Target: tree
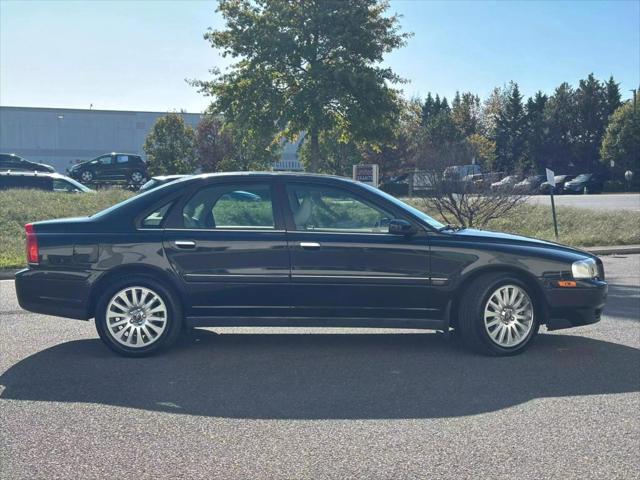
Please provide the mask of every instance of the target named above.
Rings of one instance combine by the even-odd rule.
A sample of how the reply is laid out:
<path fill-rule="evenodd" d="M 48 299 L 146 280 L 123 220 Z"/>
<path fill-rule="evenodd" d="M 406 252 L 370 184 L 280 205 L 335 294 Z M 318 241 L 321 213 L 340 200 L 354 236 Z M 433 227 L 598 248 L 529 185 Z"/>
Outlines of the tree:
<path fill-rule="evenodd" d="M 456 127 L 464 137 L 468 137 L 479 132 L 481 108 L 480 103 L 480 98 L 470 92 L 466 92 L 461 95 L 457 92 L 452 103 L 451 112 L 452 120 Z"/>
<path fill-rule="evenodd" d="M 605 87 L 595 78 L 593 74 L 589 74 L 587 79 L 580 80 L 578 88 L 575 92 L 576 124 L 575 137 L 575 155 L 574 163 L 579 170 L 590 172 L 598 165 L 599 150 L 608 118 L 607 107 L 607 93 Z"/>
<path fill-rule="evenodd" d="M 534 97 L 528 99 L 525 109 L 526 113 L 525 121 L 526 125 L 525 140 L 526 146 L 524 170 L 537 173 L 544 171 L 545 166 L 545 140 L 546 142 L 544 110 L 548 99 L 542 92 L 538 91 Z"/>
<path fill-rule="evenodd" d="M 213 111 L 224 116 L 225 120 L 249 129 L 254 138 L 266 138 L 276 145 L 283 138 L 293 139 L 306 131 L 305 140 L 309 142 L 309 169 L 315 171 L 320 167 L 320 136 L 334 135 L 339 142 L 346 143 L 350 140 L 380 142 L 388 139 L 398 113 L 398 91 L 391 86 L 402 81 L 391 69 L 380 66 L 385 54 L 405 44 L 408 34 L 399 32 L 398 16 L 386 16 L 387 2 L 376 0 L 302 0 L 294 2 L 286 0 L 221 0 L 218 9 L 226 22 L 226 29 L 209 31 L 204 35 L 213 47 L 237 59 L 225 74 L 213 69 L 213 80 L 194 82 L 201 90 L 214 97 Z"/>
<path fill-rule="evenodd" d="M 603 139 L 601 150 L 600 150 L 602 162 L 609 165 L 611 161 L 615 162 L 614 170 L 622 174 L 627 170 L 634 171 L 635 175 L 640 175 L 640 112 L 634 110 L 633 100 L 626 102 L 614 112 Z"/>
<path fill-rule="evenodd" d="M 194 131 L 190 126 L 186 125 L 182 116 L 177 113 L 173 112 L 159 118 L 158 119 L 146 139 L 143 148 L 147 155 L 148 172 L 152 175 L 192 173 L 194 167 Z"/>
<path fill-rule="evenodd" d="M 574 153 L 573 145 L 574 141 L 576 117 L 575 99 L 573 90 L 569 84 L 565 82 L 555 89 L 554 94 L 545 105 L 545 134 L 546 138 L 544 152 L 545 150 L 546 167 L 556 171 L 568 172 L 573 165 Z"/>
<path fill-rule="evenodd" d="M 606 92 L 606 106 L 607 117 L 611 116 L 621 105 L 621 96 L 619 87 L 619 83 L 616 83 L 612 75 L 605 84 Z"/>
<path fill-rule="evenodd" d="M 496 160 L 498 169 L 511 172 L 522 168 L 524 162 L 525 144 L 525 114 L 522 99 L 517 83 L 511 83 L 508 90 L 504 107 L 498 115 L 495 138 L 496 140 Z"/>
<path fill-rule="evenodd" d="M 233 140 L 220 119 L 214 115 L 205 115 L 198 125 L 195 132 L 195 140 L 196 162 L 197 166 L 203 172 L 216 172 L 225 161 L 234 156 L 234 147 Z"/>
<path fill-rule="evenodd" d="M 497 87 L 493 89 L 490 95 L 484 103 L 480 119 L 480 124 L 483 134 L 489 138 L 495 140 L 496 136 L 496 131 L 498 119 L 505 106 L 507 93 L 506 88 Z"/>

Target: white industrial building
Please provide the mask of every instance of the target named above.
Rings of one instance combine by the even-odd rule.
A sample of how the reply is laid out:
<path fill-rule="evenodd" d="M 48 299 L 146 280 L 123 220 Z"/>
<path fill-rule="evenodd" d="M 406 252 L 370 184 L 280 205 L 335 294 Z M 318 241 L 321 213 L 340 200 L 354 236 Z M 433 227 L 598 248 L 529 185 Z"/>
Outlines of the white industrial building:
<path fill-rule="evenodd" d="M 27 159 L 51 165 L 60 172 L 64 172 L 69 165 L 79 160 L 87 160 L 109 152 L 120 152 L 137 154 L 145 158 L 143 147 L 145 139 L 158 118 L 167 112 L 117 111 L 106 110 L 20 107 L 0 106 L 0 153 L 14 153 Z M 297 157 L 297 144 L 287 144 L 284 149 L 281 161 L 274 165 L 274 169 L 289 170 L 302 170 Z M 187 124 L 195 128 L 201 119 L 202 114 L 186 113 L 179 113 Z"/>

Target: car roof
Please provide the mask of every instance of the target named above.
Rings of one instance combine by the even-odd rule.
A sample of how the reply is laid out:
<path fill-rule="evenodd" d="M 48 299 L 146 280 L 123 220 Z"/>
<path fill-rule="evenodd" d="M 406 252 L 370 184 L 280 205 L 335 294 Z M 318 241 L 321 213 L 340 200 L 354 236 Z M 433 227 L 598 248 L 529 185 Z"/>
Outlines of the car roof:
<path fill-rule="evenodd" d="M 279 178 L 302 179 L 327 179 L 352 183 L 359 183 L 347 177 L 333 175 L 302 172 L 290 172 L 268 171 L 249 171 L 245 172 L 223 172 L 198 174 L 191 176 L 194 178 L 203 178 L 207 179 L 216 178 Z"/>
<path fill-rule="evenodd" d="M 0 171 L 0 175 L 9 176 L 39 177 L 64 178 L 69 178 L 57 172 L 49 172 L 27 171 L 17 171 L 7 170 L 5 171 Z"/>

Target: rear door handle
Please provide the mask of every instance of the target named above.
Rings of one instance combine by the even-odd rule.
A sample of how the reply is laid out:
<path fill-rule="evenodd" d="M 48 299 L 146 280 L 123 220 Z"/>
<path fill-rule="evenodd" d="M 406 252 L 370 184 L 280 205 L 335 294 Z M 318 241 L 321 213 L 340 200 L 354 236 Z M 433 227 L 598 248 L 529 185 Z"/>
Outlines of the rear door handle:
<path fill-rule="evenodd" d="M 174 240 L 174 244 L 177 248 L 184 249 L 191 249 L 195 248 L 196 244 L 196 242 L 195 241 L 187 240 L 176 240 L 175 242 Z"/>
<path fill-rule="evenodd" d="M 300 242 L 299 246 L 304 249 L 311 250 L 316 250 L 321 248 L 321 247 L 320 243 L 312 242 Z"/>

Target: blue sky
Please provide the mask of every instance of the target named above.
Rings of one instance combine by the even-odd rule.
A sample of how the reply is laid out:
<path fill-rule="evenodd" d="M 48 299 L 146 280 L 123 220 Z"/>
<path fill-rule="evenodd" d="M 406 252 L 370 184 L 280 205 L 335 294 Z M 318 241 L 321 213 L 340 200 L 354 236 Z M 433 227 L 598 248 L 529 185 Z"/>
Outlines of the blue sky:
<path fill-rule="evenodd" d="M 203 111 L 209 101 L 186 83 L 184 78 L 207 78 L 209 68 L 228 63 L 201 38 L 207 27 L 220 28 L 223 23 L 215 12 L 216 1 L 34 1 L 0 0 L 0 105 L 83 108 L 147 110 L 164 111 L 182 109 L 193 112 Z M 613 75 L 620 84 L 625 98 L 640 84 L 640 1 L 516 2 L 452 2 L 402 0 L 391 2 L 390 11 L 400 13 L 404 30 L 415 33 L 406 47 L 389 55 L 385 63 L 411 82 L 403 86 L 406 96 L 424 96 L 429 91 L 450 97 L 458 90 L 470 90 L 485 98 L 493 87 L 515 80 L 527 96 L 539 89 L 550 94 L 562 80 L 574 85 L 592 71 L 601 80 Z"/>

